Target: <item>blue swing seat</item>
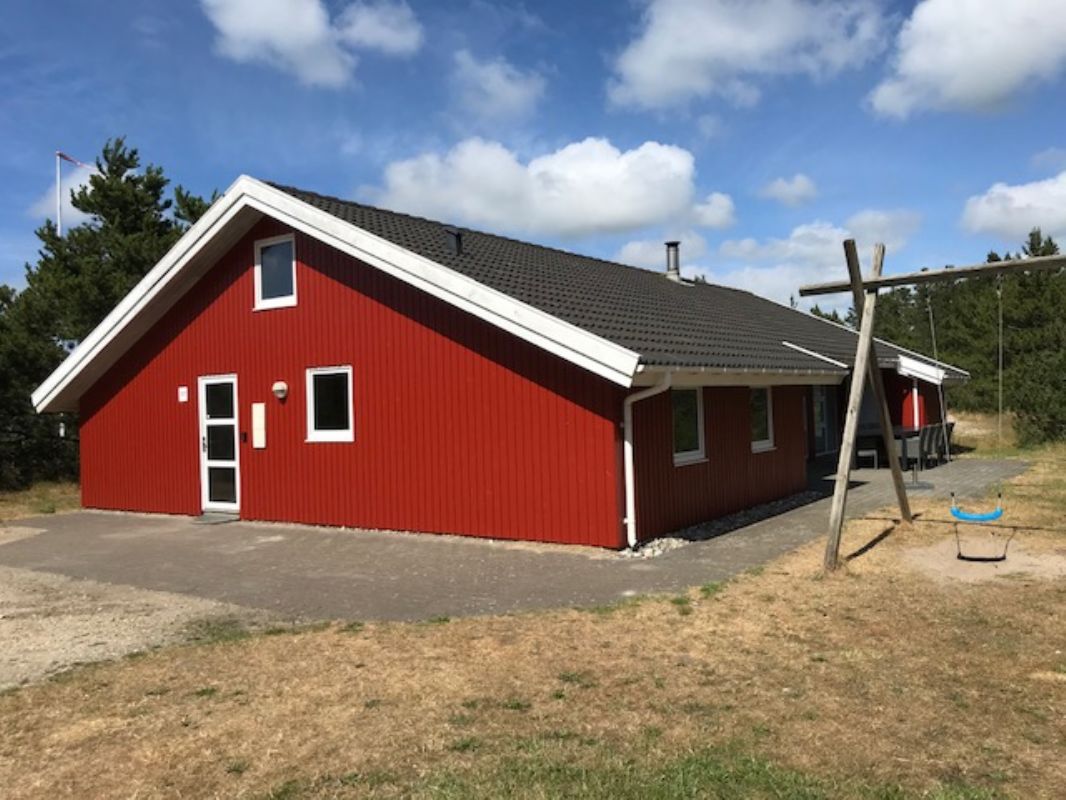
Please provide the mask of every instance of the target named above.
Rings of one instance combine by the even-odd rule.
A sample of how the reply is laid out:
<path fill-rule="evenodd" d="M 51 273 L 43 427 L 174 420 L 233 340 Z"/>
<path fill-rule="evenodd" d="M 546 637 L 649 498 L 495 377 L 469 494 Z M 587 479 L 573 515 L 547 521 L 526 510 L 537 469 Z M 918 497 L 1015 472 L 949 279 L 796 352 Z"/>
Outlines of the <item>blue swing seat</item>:
<path fill-rule="evenodd" d="M 966 522 L 979 523 L 993 522 L 998 520 L 1003 516 L 1002 500 L 1001 495 L 997 500 L 997 506 L 993 511 L 981 513 L 977 513 L 964 511 L 958 507 L 953 494 L 952 497 L 951 514 L 955 519 Z"/>
<path fill-rule="evenodd" d="M 979 513 L 966 512 L 954 506 L 951 509 L 951 514 L 957 519 L 961 521 L 979 523 L 990 522 L 998 520 L 1002 517 L 1003 512 L 1002 508 L 998 507 L 991 512 Z"/>

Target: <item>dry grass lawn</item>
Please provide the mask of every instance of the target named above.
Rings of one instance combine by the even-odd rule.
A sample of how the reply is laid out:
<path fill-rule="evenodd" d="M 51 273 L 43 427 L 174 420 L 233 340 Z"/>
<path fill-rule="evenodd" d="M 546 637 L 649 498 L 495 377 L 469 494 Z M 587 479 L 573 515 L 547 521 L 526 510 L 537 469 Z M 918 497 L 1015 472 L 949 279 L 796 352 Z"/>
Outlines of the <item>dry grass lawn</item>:
<path fill-rule="evenodd" d="M 952 437 L 953 445 L 958 445 L 965 456 L 989 457 L 994 458 L 1024 455 L 1018 450 L 1014 425 L 1014 415 L 1007 412 L 1000 421 L 996 415 L 961 411 L 952 411 L 951 416 L 955 417 L 956 423 Z"/>
<path fill-rule="evenodd" d="M 709 585 L 675 598 L 650 598 L 613 608 L 412 624 L 337 624 L 324 629 L 243 637 L 223 629 L 207 643 L 163 650 L 119 663 L 82 668 L 53 681 L 0 696 L 0 784 L 6 797 L 632 797 L 820 797 L 1059 798 L 1066 785 L 1066 579 L 983 568 L 982 580 L 960 581 L 950 575 L 951 557 L 941 573 L 915 568 L 909 555 L 950 538 L 950 525 L 927 522 L 896 530 L 831 578 L 821 574 L 819 542 L 723 585 Z M 1036 467 L 1006 489 L 1007 519 L 1035 528 L 1020 532 L 1011 549 L 1049 563 L 1066 562 L 1066 446 L 1035 453 Z M 866 519 L 847 528 L 844 552 L 857 551 L 886 528 L 886 522 Z M 926 520 L 948 517 L 940 503 L 920 509 Z"/>
<path fill-rule="evenodd" d="M 31 516 L 74 510 L 80 507 L 80 491 L 77 484 L 65 482 L 40 483 L 27 490 L 0 492 L 0 525 L 5 521 Z"/>

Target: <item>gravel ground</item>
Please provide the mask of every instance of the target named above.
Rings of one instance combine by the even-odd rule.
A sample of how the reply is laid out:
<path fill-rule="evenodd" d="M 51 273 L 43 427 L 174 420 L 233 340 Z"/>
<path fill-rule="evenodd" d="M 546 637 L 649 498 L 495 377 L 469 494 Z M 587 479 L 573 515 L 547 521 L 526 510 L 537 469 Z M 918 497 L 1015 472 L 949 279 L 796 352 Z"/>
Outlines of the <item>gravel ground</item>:
<path fill-rule="evenodd" d="M 266 624 L 264 613 L 242 607 L 181 595 L 69 578 L 52 574 L 0 566 L 0 690 L 36 681 L 82 663 L 114 659 L 138 651 L 187 640 L 191 626 L 213 618 L 237 619 L 249 625 Z M 0 529 L 0 545 L 35 533 L 31 528 Z"/>

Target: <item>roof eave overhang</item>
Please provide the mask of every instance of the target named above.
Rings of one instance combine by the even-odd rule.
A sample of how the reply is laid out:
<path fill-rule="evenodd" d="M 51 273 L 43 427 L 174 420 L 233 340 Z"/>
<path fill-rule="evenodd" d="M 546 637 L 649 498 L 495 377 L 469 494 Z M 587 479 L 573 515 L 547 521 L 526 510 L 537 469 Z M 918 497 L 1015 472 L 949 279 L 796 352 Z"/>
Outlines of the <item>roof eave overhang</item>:
<path fill-rule="evenodd" d="M 715 386 L 755 386 L 840 385 L 849 374 L 842 370 L 750 368 L 739 368 L 642 365 L 634 382 L 635 386 L 654 385 L 666 373 L 671 374 L 671 385 L 678 387 Z"/>
<path fill-rule="evenodd" d="M 92 332 L 32 394 L 32 402 L 37 412 L 74 411 L 83 392 L 104 374 L 133 343 L 123 336 L 150 306 L 155 320 L 193 286 L 196 280 L 180 280 L 187 268 L 199 260 L 202 269 L 204 252 L 213 252 L 211 242 L 235 240 L 223 234 L 234 224 L 241 235 L 263 215 L 270 216 L 376 268 L 618 385 L 631 387 L 640 355 L 511 297 L 364 230 L 251 177 L 241 176 Z"/>

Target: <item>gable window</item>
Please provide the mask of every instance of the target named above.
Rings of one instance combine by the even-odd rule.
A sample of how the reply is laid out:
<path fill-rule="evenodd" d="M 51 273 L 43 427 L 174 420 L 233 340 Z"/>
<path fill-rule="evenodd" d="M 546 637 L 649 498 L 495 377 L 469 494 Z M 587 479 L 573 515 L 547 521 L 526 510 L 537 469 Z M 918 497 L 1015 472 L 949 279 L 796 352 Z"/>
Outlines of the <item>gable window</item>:
<path fill-rule="evenodd" d="M 307 412 L 307 442 L 353 442 L 354 438 L 352 394 L 352 368 L 348 366 L 308 368 L 306 378 Z"/>
<path fill-rule="evenodd" d="M 751 444 L 752 452 L 762 452 L 774 449 L 772 394 L 769 387 L 751 389 L 750 403 L 751 417 Z"/>
<path fill-rule="evenodd" d="M 294 238 L 291 234 L 256 241 L 255 246 L 255 265 L 254 272 L 255 294 L 255 310 L 296 306 L 296 272 Z"/>
<path fill-rule="evenodd" d="M 676 466 L 694 463 L 705 459 L 703 393 L 701 388 L 691 389 L 671 389 L 673 430 L 673 461 Z"/>

